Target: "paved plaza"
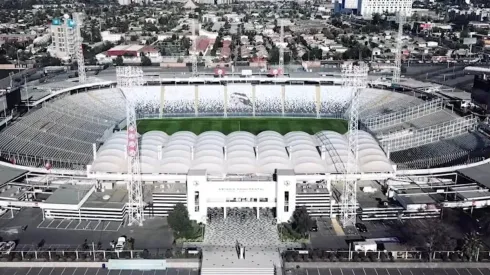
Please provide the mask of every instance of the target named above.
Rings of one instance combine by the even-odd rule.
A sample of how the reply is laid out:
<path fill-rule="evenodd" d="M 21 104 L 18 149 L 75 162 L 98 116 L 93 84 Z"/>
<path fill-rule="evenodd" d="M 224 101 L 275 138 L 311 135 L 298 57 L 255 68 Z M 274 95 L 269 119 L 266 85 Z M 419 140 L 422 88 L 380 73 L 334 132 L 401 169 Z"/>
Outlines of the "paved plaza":
<path fill-rule="evenodd" d="M 206 228 L 204 240 L 204 245 L 213 246 L 235 246 L 237 242 L 247 247 L 278 247 L 280 243 L 277 227 L 271 212 L 266 209 L 263 209 L 259 218 L 257 220 L 256 209 L 233 209 L 227 209 L 227 217 L 224 219 L 224 214 L 222 209 L 209 210 L 209 222 Z"/>

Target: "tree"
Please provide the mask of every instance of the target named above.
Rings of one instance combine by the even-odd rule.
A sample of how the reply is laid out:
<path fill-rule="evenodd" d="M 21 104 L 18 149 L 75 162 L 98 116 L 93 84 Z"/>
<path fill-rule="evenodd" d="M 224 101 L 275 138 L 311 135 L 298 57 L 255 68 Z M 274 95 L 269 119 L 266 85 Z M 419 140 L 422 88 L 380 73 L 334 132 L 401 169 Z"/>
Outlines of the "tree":
<path fill-rule="evenodd" d="M 313 224 L 313 221 L 309 215 L 305 207 L 300 207 L 295 209 L 292 216 L 292 226 L 293 230 L 294 230 L 300 234 L 305 235 L 309 231 Z"/>
<path fill-rule="evenodd" d="M 455 241 L 451 237 L 450 233 L 446 225 L 442 221 L 435 219 L 427 220 L 427 226 L 421 227 L 415 223 L 402 223 L 399 229 L 405 236 L 405 238 L 409 244 L 415 247 L 424 247 L 429 256 L 435 251 L 446 251 L 453 250 L 455 246 Z M 433 259 L 430 256 L 429 259 Z"/>
<path fill-rule="evenodd" d="M 190 232 L 192 228 L 192 224 L 189 218 L 189 214 L 187 208 L 181 202 L 175 205 L 173 211 L 169 213 L 168 218 L 168 223 L 170 227 L 173 231 L 176 238 L 185 237 Z"/>
<path fill-rule="evenodd" d="M 278 64 L 279 60 L 279 49 L 277 47 L 273 47 L 269 52 L 269 63 L 274 64 Z"/>
<path fill-rule="evenodd" d="M 150 58 L 144 55 L 141 55 L 141 65 L 144 66 L 151 66 L 152 64 L 152 62 Z"/>
<path fill-rule="evenodd" d="M 466 234 L 463 240 L 462 253 L 467 257 L 469 261 L 477 260 L 479 252 L 483 245 L 481 240 L 476 231 L 473 231 L 467 234 Z"/>
<path fill-rule="evenodd" d="M 116 66 L 122 66 L 124 64 L 124 60 L 123 60 L 122 56 L 117 56 L 114 62 Z"/>

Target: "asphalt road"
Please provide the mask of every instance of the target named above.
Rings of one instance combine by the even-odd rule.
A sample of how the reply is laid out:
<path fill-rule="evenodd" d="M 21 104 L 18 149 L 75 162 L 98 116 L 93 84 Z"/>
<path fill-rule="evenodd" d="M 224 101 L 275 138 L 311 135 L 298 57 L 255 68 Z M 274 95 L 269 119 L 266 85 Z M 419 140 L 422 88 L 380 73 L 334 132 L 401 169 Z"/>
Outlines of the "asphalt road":
<path fill-rule="evenodd" d="M 486 268 L 411 268 L 375 268 L 377 269 L 369 268 L 327 268 L 323 269 L 313 268 L 308 268 L 306 269 L 295 269 L 286 271 L 286 274 L 297 275 L 490 275 L 490 270 Z"/>
<path fill-rule="evenodd" d="M 156 270 L 145 271 L 137 270 L 113 270 L 93 268 L 0 268 L 0 275 L 197 275 L 199 274 L 198 270 L 186 269 L 178 269 Z"/>

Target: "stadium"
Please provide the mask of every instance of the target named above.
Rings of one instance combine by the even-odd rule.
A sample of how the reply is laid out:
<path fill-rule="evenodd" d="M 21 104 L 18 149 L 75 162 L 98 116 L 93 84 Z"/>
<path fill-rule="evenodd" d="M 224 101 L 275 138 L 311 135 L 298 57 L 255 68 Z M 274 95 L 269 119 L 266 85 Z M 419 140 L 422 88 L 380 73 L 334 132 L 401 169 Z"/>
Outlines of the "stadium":
<path fill-rule="evenodd" d="M 13 211 L 25 207 L 41 208 L 46 219 L 103 220 L 121 222 L 127 218 L 127 183 L 130 179 L 127 154 L 126 101 L 131 98 L 138 98 L 135 109 L 138 122 L 140 165 L 146 217 L 166 216 L 176 203 L 186 204 L 192 220 L 207 223 L 209 209 L 218 210 L 226 217 L 228 209 L 253 208 L 259 217 L 260 209 L 272 209 L 278 222 L 287 222 L 297 207 L 304 205 L 312 216 L 334 217 L 339 214 L 343 179 L 357 179 L 357 214 L 360 219 L 368 220 L 425 218 L 439 216 L 443 207 L 486 207 L 490 198 L 490 192 L 474 173 L 487 165 L 486 155 L 490 144 L 485 124 L 473 115 L 462 116 L 451 107 L 450 102 L 434 92 L 438 86 L 405 78 L 396 88 L 374 77 L 370 77 L 368 87 L 359 94 L 360 116 L 358 174 L 345 176 L 345 166 L 349 156 L 346 115 L 352 95 L 341 86 L 342 79 L 338 76 L 318 76 L 313 73 L 291 74 L 287 77 L 272 78 L 259 75 L 247 78 L 231 76 L 219 78 L 212 76 L 189 77 L 157 75 L 145 71 L 143 86 L 130 88 L 117 86 L 115 71 L 109 69 L 89 78 L 87 83 L 81 84 L 72 79 L 55 77 L 46 83 L 33 82 L 28 89 L 9 87 L 4 96 L 0 137 L 0 206 Z"/>

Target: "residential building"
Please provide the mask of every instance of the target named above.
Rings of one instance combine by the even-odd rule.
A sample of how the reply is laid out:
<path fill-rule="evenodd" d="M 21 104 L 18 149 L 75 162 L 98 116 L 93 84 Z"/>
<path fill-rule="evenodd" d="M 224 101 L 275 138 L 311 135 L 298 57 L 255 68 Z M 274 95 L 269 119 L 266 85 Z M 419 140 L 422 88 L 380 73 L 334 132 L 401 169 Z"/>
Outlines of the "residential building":
<path fill-rule="evenodd" d="M 396 13 L 401 12 L 403 15 L 408 17 L 412 15 L 412 8 L 413 0 L 360 0 L 360 10 L 358 11 L 363 17 L 370 20 L 375 13 L 382 14 L 386 12 L 391 13 Z"/>
<path fill-rule="evenodd" d="M 75 52 L 76 41 L 75 36 L 75 22 L 71 19 L 68 18 L 62 19 L 57 18 L 52 21 L 51 28 L 50 26 L 51 32 L 52 42 L 48 50 L 51 54 L 56 57 L 64 60 L 68 60 L 75 57 Z"/>

